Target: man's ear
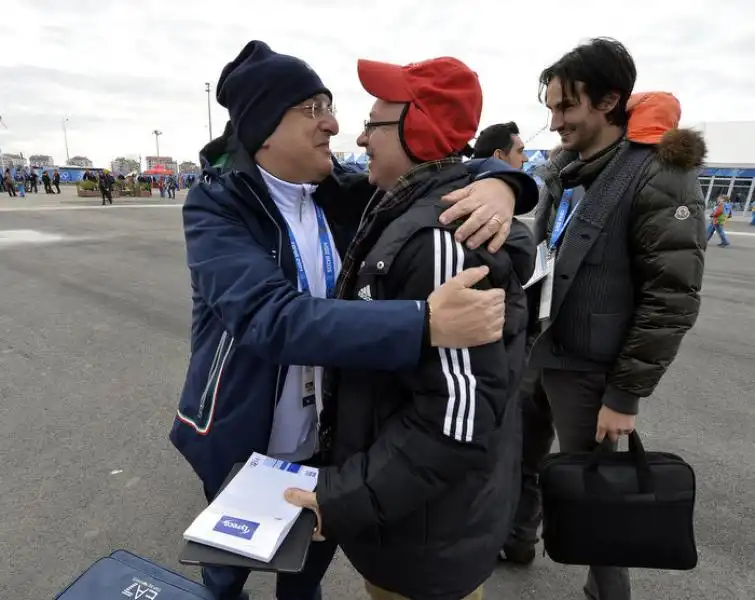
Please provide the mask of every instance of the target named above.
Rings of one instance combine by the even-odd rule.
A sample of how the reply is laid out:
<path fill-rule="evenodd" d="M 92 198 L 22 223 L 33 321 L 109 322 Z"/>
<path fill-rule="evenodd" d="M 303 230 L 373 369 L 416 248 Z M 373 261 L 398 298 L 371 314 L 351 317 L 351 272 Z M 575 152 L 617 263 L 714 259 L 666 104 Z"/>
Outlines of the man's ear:
<path fill-rule="evenodd" d="M 265 139 L 264 141 L 257 150 L 252 156 L 254 161 L 259 164 L 260 162 L 260 153 L 270 148 L 271 143 L 270 141 L 273 136 L 272 135 Z M 264 162 L 264 154 L 262 159 Z"/>
<path fill-rule="evenodd" d="M 607 114 L 613 110 L 617 105 L 620 99 L 620 95 L 616 92 L 610 92 L 606 94 L 596 107 L 599 111 Z"/>
<path fill-rule="evenodd" d="M 506 162 L 506 155 L 503 150 L 499 149 L 496 149 L 493 154 L 493 158 Z"/>

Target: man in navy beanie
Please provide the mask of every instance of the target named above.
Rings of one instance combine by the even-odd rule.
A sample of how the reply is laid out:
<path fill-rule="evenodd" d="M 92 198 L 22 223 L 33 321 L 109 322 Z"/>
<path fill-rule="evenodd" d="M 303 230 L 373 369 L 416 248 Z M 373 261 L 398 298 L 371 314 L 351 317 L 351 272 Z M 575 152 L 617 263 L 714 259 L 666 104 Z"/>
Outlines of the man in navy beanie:
<path fill-rule="evenodd" d="M 299 103 L 322 93 L 332 102 L 332 95 L 312 68 L 300 59 L 272 51 L 267 44 L 257 41 L 249 42 L 235 60 L 227 64 L 221 73 L 217 86 L 217 99 L 219 104 L 227 108 L 237 136 L 251 153 L 255 153 L 275 130 L 287 111 Z"/>
<path fill-rule="evenodd" d="M 225 67 L 218 83 L 218 101 L 230 111 L 230 122 L 221 138 L 210 143 L 203 151 L 204 179 L 191 189 L 182 212 L 193 298 L 191 354 L 184 386 L 170 439 L 201 478 L 208 501 L 215 496 L 235 463 L 244 462 L 255 451 L 289 461 L 323 466 L 318 445 L 318 422 L 322 401 L 322 366 L 391 371 L 412 368 L 430 347 L 475 347 L 501 338 L 503 323 L 503 295 L 496 290 L 471 289 L 487 273 L 484 268 L 466 270 L 435 291 L 426 301 L 405 300 L 350 302 L 335 299 L 335 286 L 345 252 L 358 227 L 361 215 L 375 190 L 362 174 L 335 173 L 329 139 L 338 133 L 331 94 L 316 73 L 302 60 L 272 51 L 264 42 L 249 42 L 236 59 Z M 470 161 L 468 169 L 475 180 L 444 215 L 452 220 L 467 218 L 458 238 L 473 245 L 488 241 L 492 251 L 504 241 L 513 212 L 529 212 L 537 198 L 535 182 L 495 161 Z M 335 554 L 335 542 L 313 543 L 303 572 L 277 576 L 277 600 L 320 600 L 320 581 Z M 248 569 L 204 568 L 203 579 L 219 600 L 243 598 Z"/>

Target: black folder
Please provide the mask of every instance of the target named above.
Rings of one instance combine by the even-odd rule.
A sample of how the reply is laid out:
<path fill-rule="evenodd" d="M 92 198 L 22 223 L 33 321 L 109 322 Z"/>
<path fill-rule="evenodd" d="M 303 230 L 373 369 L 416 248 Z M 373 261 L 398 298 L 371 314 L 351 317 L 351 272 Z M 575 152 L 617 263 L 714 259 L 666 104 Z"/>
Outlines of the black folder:
<path fill-rule="evenodd" d="M 240 567 L 262 572 L 285 573 L 296 573 L 301 572 L 305 564 L 313 534 L 316 527 L 316 515 L 311 511 L 304 508 L 287 536 L 270 562 L 266 563 L 202 544 L 191 542 L 185 542 L 179 557 L 179 562 L 186 565 L 207 566 L 225 566 Z M 234 467 L 222 486 L 224 488 L 241 469 L 244 463 L 237 463 Z"/>

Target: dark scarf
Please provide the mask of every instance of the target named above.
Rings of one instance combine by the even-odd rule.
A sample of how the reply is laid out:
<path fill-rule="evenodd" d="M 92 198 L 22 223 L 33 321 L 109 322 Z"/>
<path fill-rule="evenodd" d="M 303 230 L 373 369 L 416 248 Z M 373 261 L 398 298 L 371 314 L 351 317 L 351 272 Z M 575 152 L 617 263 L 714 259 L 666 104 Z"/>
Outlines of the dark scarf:
<path fill-rule="evenodd" d="M 563 189 L 573 188 L 581 185 L 588 188 L 618 152 L 622 144 L 623 138 L 621 138 L 595 155 L 584 161 L 577 158 L 567 165 L 560 171 L 559 176 Z"/>
<path fill-rule="evenodd" d="M 547 163 L 534 172 L 541 177 L 544 184 L 540 191 L 540 198 L 536 210 L 536 235 L 541 236 L 546 236 L 550 234 L 555 216 L 554 208 L 560 200 L 565 189 L 569 189 L 581 186 L 589 188 L 592 184 L 617 155 L 629 145 L 623 138 L 620 139 L 587 160 L 580 160 L 577 152 L 561 150 L 552 153 Z M 537 223 L 541 223 L 543 211 L 548 215 L 546 223 L 538 227 Z"/>

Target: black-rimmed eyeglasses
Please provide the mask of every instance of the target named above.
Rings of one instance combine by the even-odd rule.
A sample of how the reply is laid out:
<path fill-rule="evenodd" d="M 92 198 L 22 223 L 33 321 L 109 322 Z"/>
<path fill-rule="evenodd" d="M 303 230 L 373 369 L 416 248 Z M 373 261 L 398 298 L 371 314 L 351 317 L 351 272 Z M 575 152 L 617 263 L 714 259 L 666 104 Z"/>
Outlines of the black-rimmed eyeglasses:
<path fill-rule="evenodd" d="M 399 120 L 389 121 L 372 121 L 366 120 L 363 124 L 364 129 L 363 130 L 364 135 L 368 137 L 376 128 L 381 127 L 399 125 L 400 121 Z"/>

